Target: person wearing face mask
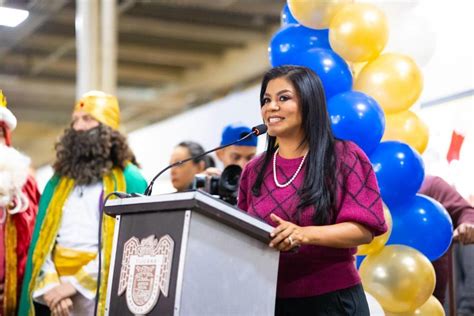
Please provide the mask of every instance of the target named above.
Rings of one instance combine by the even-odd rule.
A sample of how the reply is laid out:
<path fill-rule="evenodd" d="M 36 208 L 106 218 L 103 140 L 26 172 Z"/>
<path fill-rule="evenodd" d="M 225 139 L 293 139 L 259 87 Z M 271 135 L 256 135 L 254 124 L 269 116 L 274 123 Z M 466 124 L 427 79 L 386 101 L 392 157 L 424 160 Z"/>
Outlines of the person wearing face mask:
<path fill-rule="evenodd" d="M 0 89 L 0 315 L 17 315 L 17 304 L 22 282 L 28 249 L 30 243 L 36 217 L 40 195 L 36 182 L 30 171 L 30 158 L 21 153 L 12 147 L 11 138 L 11 132 L 16 128 L 17 122 L 16 118 L 7 107 L 7 100 Z"/>
<path fill-rule="evenodd" d="M 192 160 L 180 165 L 171 168 L 171 179 L 173 187 L 175 188 L 177 192 L 183 192 L 191 189 L 195 175 L 202 172 L 207 168 L 211 168 L 215 167 L 214 159 L 207 155 L 202 157 Z M 199 144 L 192 141 L 183 141 L 176 146 L 171 154 L 170 163 L 171 164 L 187 159 L 191 157 L 200 155 L 204 153 L 203 147 Z"/>
<path fill-rule="evenodd" d="M 374 236 L 383 234 L 387 229 L 383 213 L 382 203 L 375 175 L 369 160 L 362 150 L 352 142 L 339 140 L 334 137 L 326 108 L 325 94 L 320 78 L 311 69 L 295 66 L 280 66 L 267 71 L 262 81 L 260 97 L 262 117 L 268 128 L 267 151 L 256 157 L 246 165 L 240 180 L 238 207 L 275 227 L 270 236 L 270 246 L 280 251 L 275 310 L 275 315 L 369 315 L 368 305 L 354 261 L 357 246 L 370 243 Z"/>
<path fill-rule="evenodd" d="M 56 145 L 56 159 L 53 165 L 54 174 L 47 184 L 42 195 L 25 274 L 19 311 L 19 315 L 80 315 L 93 315 L 97 289 L 99 294 L 98 315 L 104 314 L 105 294 L 115 220 L 101 213 L 101 206 L 106 196 L 114 191 L 143 193 L 147 183 L 138 170 L 136 158 L 128 145 L 125 136 L 118 131 L 120 116 L 118 101 L 114 96 L 98 91 L 91 91 L 78 100 L 74 108 L 71 125 L 66 129 Z M 103 240 L 99 248 L 98 240 L 99 230 Z M 100 250 L 102 255 L 100 268 L 98 256 Z M 96 284 L 100 273 L 101 284 Z"/>

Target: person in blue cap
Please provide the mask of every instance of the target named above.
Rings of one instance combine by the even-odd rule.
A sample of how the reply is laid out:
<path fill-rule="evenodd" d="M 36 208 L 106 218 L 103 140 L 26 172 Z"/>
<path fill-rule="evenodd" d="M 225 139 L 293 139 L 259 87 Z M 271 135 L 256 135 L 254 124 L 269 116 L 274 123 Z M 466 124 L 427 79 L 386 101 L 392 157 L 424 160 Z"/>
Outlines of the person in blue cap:
<path fill-rule="evenodd" d="M 224 164 L 224 168 L 230 165 L 238 165 L 243 169 L 248 162 L 256 155 L 257 147 L 257 137 L 253 135 L 238 144 L 227 147 L 216 152 L 216 157 Z M 251 128 L 241 123 L 234 123 L 226 126 L 223 130 L 220 145 L 223 145 L 231 143 L 243 137 L 251 132 Z"/>

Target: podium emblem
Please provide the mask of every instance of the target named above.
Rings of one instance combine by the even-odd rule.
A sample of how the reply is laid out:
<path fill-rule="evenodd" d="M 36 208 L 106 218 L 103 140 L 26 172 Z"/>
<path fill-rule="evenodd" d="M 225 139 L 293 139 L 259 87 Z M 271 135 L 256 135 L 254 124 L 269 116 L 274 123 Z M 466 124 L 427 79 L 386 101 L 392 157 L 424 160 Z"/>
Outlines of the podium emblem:
<path fill-rule="evenodd" d="M 144 315 L 150 312 L 156 304 L 159 298 L 160 292 L 167 298 L 168 294 L 172 262 L 174 243 L 173 239 L 168 235 L 163 236 L 159 240 L 153 235 L 141 240 L 135 237 L 130 238 L 124 245 L 123 257 L 120 275 L 118 293 L 119 297 L 126 291 L 126 297 L 127 305 L 131 313 L 138 315 Z"/>

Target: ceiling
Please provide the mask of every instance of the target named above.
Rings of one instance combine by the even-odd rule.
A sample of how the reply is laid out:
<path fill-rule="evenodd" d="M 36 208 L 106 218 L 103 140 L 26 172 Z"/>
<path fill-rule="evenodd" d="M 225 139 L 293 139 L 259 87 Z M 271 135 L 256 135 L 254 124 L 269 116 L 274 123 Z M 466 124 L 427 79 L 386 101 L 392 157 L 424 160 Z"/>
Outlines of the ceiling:
<path fill-rule="evenodd" d="M 122 113 L 123 130 L 127 132 L 158 121 L 192 107 L 212 100 L 257 81 L 269 66 L 267 58 L 267 46 L 272 34 L 279 26 L 279 16 L 285 0 L 118 0 L 118 95 Z M 14 145 L 32 157 L 34 166 L 40 166 L 51 162 L 54 157 L 54 142 L 68 124 L 75 99 L 76 64 L 75 55 L 75 2 L 66 0 L 6 0 L 4 5 L 30 10 L 30 17 L 17 28 L 0 27 L 0 86 L 8 100 L 9 107 L 18 118 L 19 124 L 13 135 Z"/>

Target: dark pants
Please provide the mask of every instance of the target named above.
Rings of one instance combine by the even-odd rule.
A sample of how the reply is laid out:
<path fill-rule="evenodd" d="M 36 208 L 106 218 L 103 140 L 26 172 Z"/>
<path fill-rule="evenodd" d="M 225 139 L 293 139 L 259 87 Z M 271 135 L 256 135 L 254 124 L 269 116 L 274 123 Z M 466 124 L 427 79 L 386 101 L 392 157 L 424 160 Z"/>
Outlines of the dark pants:
<path fill-rule="evenodd" d="M 298 298 L 293 298 L 277 299 L 275 313 L 276 316 L 306 316 L 304 315 L 313 316 L 344 316 L 348 315 L 361 316 L 369 316 L 370 314 L 368 305 L 362 285 L 357 285 L 353 287 L 332 292 L 318 296 Z"/>
<path fill-rule="evenodd" d="M 35 315 L 38 316 L 50 316 L 51 314 L 51 313 L 48 306 L 35 302 L 34 301 Z"/>

